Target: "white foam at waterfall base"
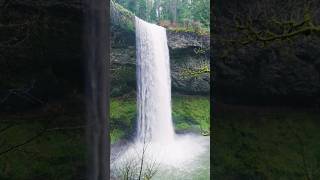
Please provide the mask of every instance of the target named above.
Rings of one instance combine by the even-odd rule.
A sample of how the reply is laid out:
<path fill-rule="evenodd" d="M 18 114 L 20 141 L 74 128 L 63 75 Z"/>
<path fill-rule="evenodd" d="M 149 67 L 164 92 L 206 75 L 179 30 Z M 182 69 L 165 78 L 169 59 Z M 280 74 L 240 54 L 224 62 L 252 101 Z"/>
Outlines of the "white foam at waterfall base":
<path fill-rule="evenodd" d="M 190 134 L 186 134 L 184 135 L 177 135 L 172 142 L 168 143 L 148 142 L 144 143 L 137 141 L 123 147 L 114 151 L 114 153 L 119 153 L 114 165 L 119 166 L 125 164 L 129 161 L 140 161 L 143 153 L 143 149 L 145 149 L 145 153 L 144 158 L 146 164 L 151 163 L 156 163 L 161 166 L 170 168 L 171 167 L 178 168 L 182 167 L 186 168 L 190 170 L 189 164 L 191 166 L 197 165 L 193 163 L 195 163 L 200 155 L 208 151 L 209 147 L 209 139 L 202 136 Z"/>
<path fill-rule="evenodd" d="M 166 29 L 157 25 L 148 23 L 136 17 L 135 19 L 136 35 L 137 71 L 137 109 L 138 113 L 137 120 L 137 134 L 133 143 L 122 147 L 122 152 L 118 149 L 111 151 L 115 160 L 112 164 L 112 168 L 118 167 L 133 161 L 140 161 L 143 153 L 143 149 L 145 149 L 144 164 L 146 166 L 151 163 L 157 163 L 161 169 L 168 168 L 176 168 L 190 170 L 190 166 L 197 166 L 198 158 L 204 153 L 208 153 L 209 145 L 208 139 L 200 135 L 192 134 L 175 134 L 171 114 L 171 85 L 170 66 L 169 51 L 167 43 Z"/>

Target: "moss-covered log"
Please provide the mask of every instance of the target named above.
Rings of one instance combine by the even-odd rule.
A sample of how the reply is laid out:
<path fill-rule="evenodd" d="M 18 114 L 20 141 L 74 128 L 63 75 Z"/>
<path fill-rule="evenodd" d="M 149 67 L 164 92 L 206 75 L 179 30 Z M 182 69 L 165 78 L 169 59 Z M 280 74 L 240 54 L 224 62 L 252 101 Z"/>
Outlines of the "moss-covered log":
<path fill-rule="evenodd" d="M 126 9 L 124 7 L 117 3 L 112 0 L 110 2 L 111 15 L 111 19 L 112 25 L 116 25 L 121 27 L 125 29 L 130 31 L 134 31 L 134 19 L 135 15 L 133 13 Z"/>

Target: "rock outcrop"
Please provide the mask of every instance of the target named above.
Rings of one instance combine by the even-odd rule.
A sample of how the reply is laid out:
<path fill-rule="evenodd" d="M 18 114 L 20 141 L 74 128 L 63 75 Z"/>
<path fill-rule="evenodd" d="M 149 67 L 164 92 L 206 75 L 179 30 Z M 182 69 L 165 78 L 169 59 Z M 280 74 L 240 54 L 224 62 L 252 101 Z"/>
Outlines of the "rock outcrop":
<path fill-rule="evenodd" d="M 180 42 L 171 41 L 177 33 L 168 34 L 168 40 L 170 57 L 172 84 L 173 91 L 180 93 L 195 94 L 209 94 L 210 88 L 209 73 L 201 74 L 197 76 L 193 76 L 185 73 L 187 71 L 197 70 L 203 66 L 209 66 L 209 59 L 207 55 L 195 53 L 196 49 L 201 47 L 196 45 L 202 42 L 193 40 L 195 44 L 188 45 Z M 135 44 L 121 45 L 114 44 L 111 51 L 112 77 L 112 90 L 117 91 L 112 93 L 114 95 L 119 95 L 123 93 L 127 93 L 134 89 L 136 84 L 135 79 L 135 69 L 135 62 L 136 58 L 135 51 Z M 114 42 L 121 42 L 119 41 L 111 41 Z M 122 36 L 126 36 L 123 33 Z"/>
<path fill-rule="evenodd" d="M 172 85 L 173 93 L 194 94 L 209 94 L 210 88 L 209 73 L 205 73 L 194 76 L 184 72 L 193 71 L 205 66 L 209 67 L 209 51 L 210 37 L 207 35 L 201 35 L 194 32 L 177 31 L 173 30 L 167 30 L 167 37 L 170 55 Z M 135 62 L 136 58 L 135 51 L 135 34 L 133 25 L 134 15 L 127 11 L 122 7 L 114 2 L 111 7 L 112 11 L 111 44 L 112 84 L 112 95 L 116 96 L 131 92 L 136 87 L 135 70 Z"/>

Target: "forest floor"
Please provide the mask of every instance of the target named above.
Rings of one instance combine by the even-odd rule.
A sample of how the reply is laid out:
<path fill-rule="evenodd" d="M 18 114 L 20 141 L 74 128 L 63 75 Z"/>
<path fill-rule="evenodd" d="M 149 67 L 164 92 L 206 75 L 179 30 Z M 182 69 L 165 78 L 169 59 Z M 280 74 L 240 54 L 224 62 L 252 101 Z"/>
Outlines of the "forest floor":
<path fill-rule="evenodd" d="M 319 129 L 320 125 L 320 115 L 319 111 L 315 109 L 268 107 L 255 107 L 237 106 L 217 105 L 214 119 L 214 131 L 212 136 L 214 157 L 214 167 L 212 170 L 212 176 L 218 179 L 281 179 L 285 180 L 298 179 L 317 179 L 320 175 L 320 133 Z"/>

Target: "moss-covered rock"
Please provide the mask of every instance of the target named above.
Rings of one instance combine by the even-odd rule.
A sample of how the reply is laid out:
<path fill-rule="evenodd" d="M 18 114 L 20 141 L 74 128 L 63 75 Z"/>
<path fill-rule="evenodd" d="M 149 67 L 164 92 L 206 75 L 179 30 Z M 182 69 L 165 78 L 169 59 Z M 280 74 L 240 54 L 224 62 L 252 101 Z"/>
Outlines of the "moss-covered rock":
<path fill-rule="evenodd" d="M 111 21 L 112 25 L 115 25 L 120 26 L 120 27 L 129 31 L 134 31 L 135 27 L 134 20 L 135 15 L 133 13 L 126 9 L 124 7 L 117 3 L 113 0 L 111 0 L 110 3 L 111 17 Z"/>
<path fill-rule="evenodd" d="M 209 48 L 210 44 L 210 36 L 208 35 L 204 35 L 198 34 L 194 32 L 188 32 L 171 30 L 167 30 L 168 44 L 168 46 L 172 49 L 177 49 L 193 47 Z"/>

